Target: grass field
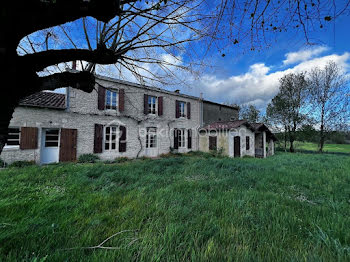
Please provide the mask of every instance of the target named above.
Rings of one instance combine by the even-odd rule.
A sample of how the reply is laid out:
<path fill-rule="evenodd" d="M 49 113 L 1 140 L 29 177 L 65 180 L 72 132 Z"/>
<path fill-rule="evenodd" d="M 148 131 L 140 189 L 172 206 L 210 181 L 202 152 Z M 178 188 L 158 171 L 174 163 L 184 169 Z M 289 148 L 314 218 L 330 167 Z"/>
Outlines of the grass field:
<path fill-rule="evenodd" d="M 266 159 L 245 158 L 241 159 L 215 158 L 205 154 L 196 154 L 152 160 L 138 160 L 117 164 L 59 164 L 40 167 L 12 168 L 0 171 L 0 261 L 201 261 L 350 261 L 350 157 L 343 155 L 278 153 L 274 156 Z M 99 246 L 105 239 L 113 237 Z"/>
<path fill-rule="evenodd" d="M 346 153 L 350 154 L 350 144 L 325 144 L 324 147 L 324 151 L 325 153 L 329 152 L 330 153 Z M 314 151 L 317 152 L 318 150 L 318 145 L 317 143 L 305 142 L 296 141 L 294 145 L 296 150 Z M 283 146 L 283 143 L 281 143 L 280 146 Z M 287 147 L 288 149 L 289 147 L 289 142 Z"/>

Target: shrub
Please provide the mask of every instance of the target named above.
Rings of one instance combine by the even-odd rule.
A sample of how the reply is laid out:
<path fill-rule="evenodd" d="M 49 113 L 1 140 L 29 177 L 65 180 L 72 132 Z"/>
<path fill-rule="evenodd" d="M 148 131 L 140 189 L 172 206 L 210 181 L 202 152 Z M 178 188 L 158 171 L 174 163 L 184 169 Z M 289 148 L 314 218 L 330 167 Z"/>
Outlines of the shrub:
<path fill-rule="evenodd" d="M 211 150 L 210 149 L 209 154 L 213 157 L 221 158 L 224 157 L 224 148 L 220 147 L 219 149 L 215 150 Z"/>
<path fill-rule="evenodd" d="M 119 157 L 115 159 L 115 162 L 118 163 L 123 163 L 129 161 L 129 158 L 125 157 Z"/>
<path fill-rule="evenodd" d="M 106 160 L 102 163 L 107 164 L 115 164 L 115 161 L 111 160 Z"/>
<path fill-rule="evenodd" d="M 16 161 L 12 163 L 8 166 L 11 167 L 15 167 L 20 168 L 34 165 L 36 164 L 35 161 Z"/>
<path fill-rule="evenodd" d="M 84 154 L 80 155 L 78 159 L 78 163 L 94 163 L 98 161 L 99 159 L 100 158 L 96 155 L 92 154 Z"/>

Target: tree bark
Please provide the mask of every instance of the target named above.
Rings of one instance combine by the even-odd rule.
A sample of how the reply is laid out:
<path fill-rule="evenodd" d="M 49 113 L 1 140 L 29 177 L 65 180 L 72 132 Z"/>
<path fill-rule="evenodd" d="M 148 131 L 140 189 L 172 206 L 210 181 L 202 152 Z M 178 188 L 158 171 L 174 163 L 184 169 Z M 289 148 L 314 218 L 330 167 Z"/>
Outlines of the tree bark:
<path fill-rule="evenodd" d="M 287 128 L 285 125 L 284 134 L 284 149 L 286 153 L 287 151 Z"/>
<path fill-rule="evenodd" d="M 325 140 L 324 129 L 324 115 L 325 113 L 324 106 L 322 106 L 321 114 L 321 118 L 320 133 L 319 150 L 320 153 L 324 152 L 323 151 L 324 144 Z"/>
<path fill-rule="evenodd" d="M 294 146 L 294 134 L 293 136 L 291 129 L 290 131 L 290 127 L 288 127 L 288 133 L 289 137 L 290 147 L 289 151 L 293 153 L 294 151 L 295 153 Z"/>

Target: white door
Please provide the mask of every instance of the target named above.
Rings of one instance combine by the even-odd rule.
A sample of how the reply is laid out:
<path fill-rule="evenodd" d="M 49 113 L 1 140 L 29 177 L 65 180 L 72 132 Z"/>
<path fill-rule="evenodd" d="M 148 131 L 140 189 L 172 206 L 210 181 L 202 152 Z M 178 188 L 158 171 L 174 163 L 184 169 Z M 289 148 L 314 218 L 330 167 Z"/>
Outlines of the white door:
<path fill-rule="evenodd" d="M 42 129 L 41 150 L 41 155 L 40 160 L 41 164 L 45 164 L 58 162 L 59 160 L 59 129 Z"/>
<path fill-rule="evenodd" d="M 150 157 L 154 157 L 158 156 L 158 148 L 157 133 L 157 129 L 155 128 L 147 128 L 146 143 L 146 155 Z"/>

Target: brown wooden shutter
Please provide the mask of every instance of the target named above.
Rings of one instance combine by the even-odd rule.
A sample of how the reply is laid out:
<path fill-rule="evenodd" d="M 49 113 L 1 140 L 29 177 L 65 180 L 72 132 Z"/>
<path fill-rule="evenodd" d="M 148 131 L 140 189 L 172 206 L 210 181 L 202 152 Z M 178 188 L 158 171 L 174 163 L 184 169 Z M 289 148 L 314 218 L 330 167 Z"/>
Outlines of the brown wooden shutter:
<path fill-rule="evenodd" d="M 192 147 L 192 130 L 190 129 L 188 129 L 188 141 L 187 139 L 188 143 L 188 149 L 191 149 Z"/>
<path fill-rule="evenodd" d="M 217 150 L 217 137 L 215 136 L 209 136 L 209 150 Z"/>
<path fill-rule="evenodd" d="M 190 119 L 191 119 L 191 105 L 189 101 L 187 104 L 187 118 Z"/>
<path fill-rule="evenodd" d="M 37 149 L 38 145 L 38 128 L 34 127 L 21 127 L 20 147 L 20 149 L 24 150 L 27 149 Z"/>
<path fill-rule="evenodd" d="M 125 93 L 124 89 L 119 89 L 119 112 L 123 112 L 124 111 L 125 97 Z"/>
<path fill-rule="evenodd" d="M 59 160 L 60 162 L 75 161 L 76 161 L 77 149 L 77 129 L 68 129 L 62 128 L 61 130 L 60 139 Z"/>
<path fill-rule="evenodd" d="M 178 132 L 179 130 L 178 129 L 174 129 L 174 149 L 178 149 L 179 148 L 178 141 Z"/>
<path fill-rule="evenodd" d="M 161 116 L 163 115 L 163 97 L 161 96 L 159 97 L 158 98 L 158 115 Z"/>
<path fill-rule="evenodd" d="M 144 94 L 144 114 L 147 115 L 149 110 L 148 107 L 148 95 L 146 94 Z"/>
<path fill-rule="evenodd" d="M 119 129 L 121 133 L 121 136 L 119 138 L 119 152 L 126 152 L 126 127 L 124 126 L 120 126 Z"/>
<path fill-rule="evenodd" d="M 178 118 L 180 117 L 180 101 L 176 100 L 175 103 L 175 117 Z"/>
<path fill-rule="evenodd" d="M 98 109 L 100 110 L 104 110 L 105 108 L 105 101 L 106 91 L 104 87 L 100 86 L 98 88 Z"/>
<path fill-rule="evenodd" d="M 94 137 L 94 153 L 102 153 L 103 145 L 103 125 L 97 124 L 95 124 Z"/>

